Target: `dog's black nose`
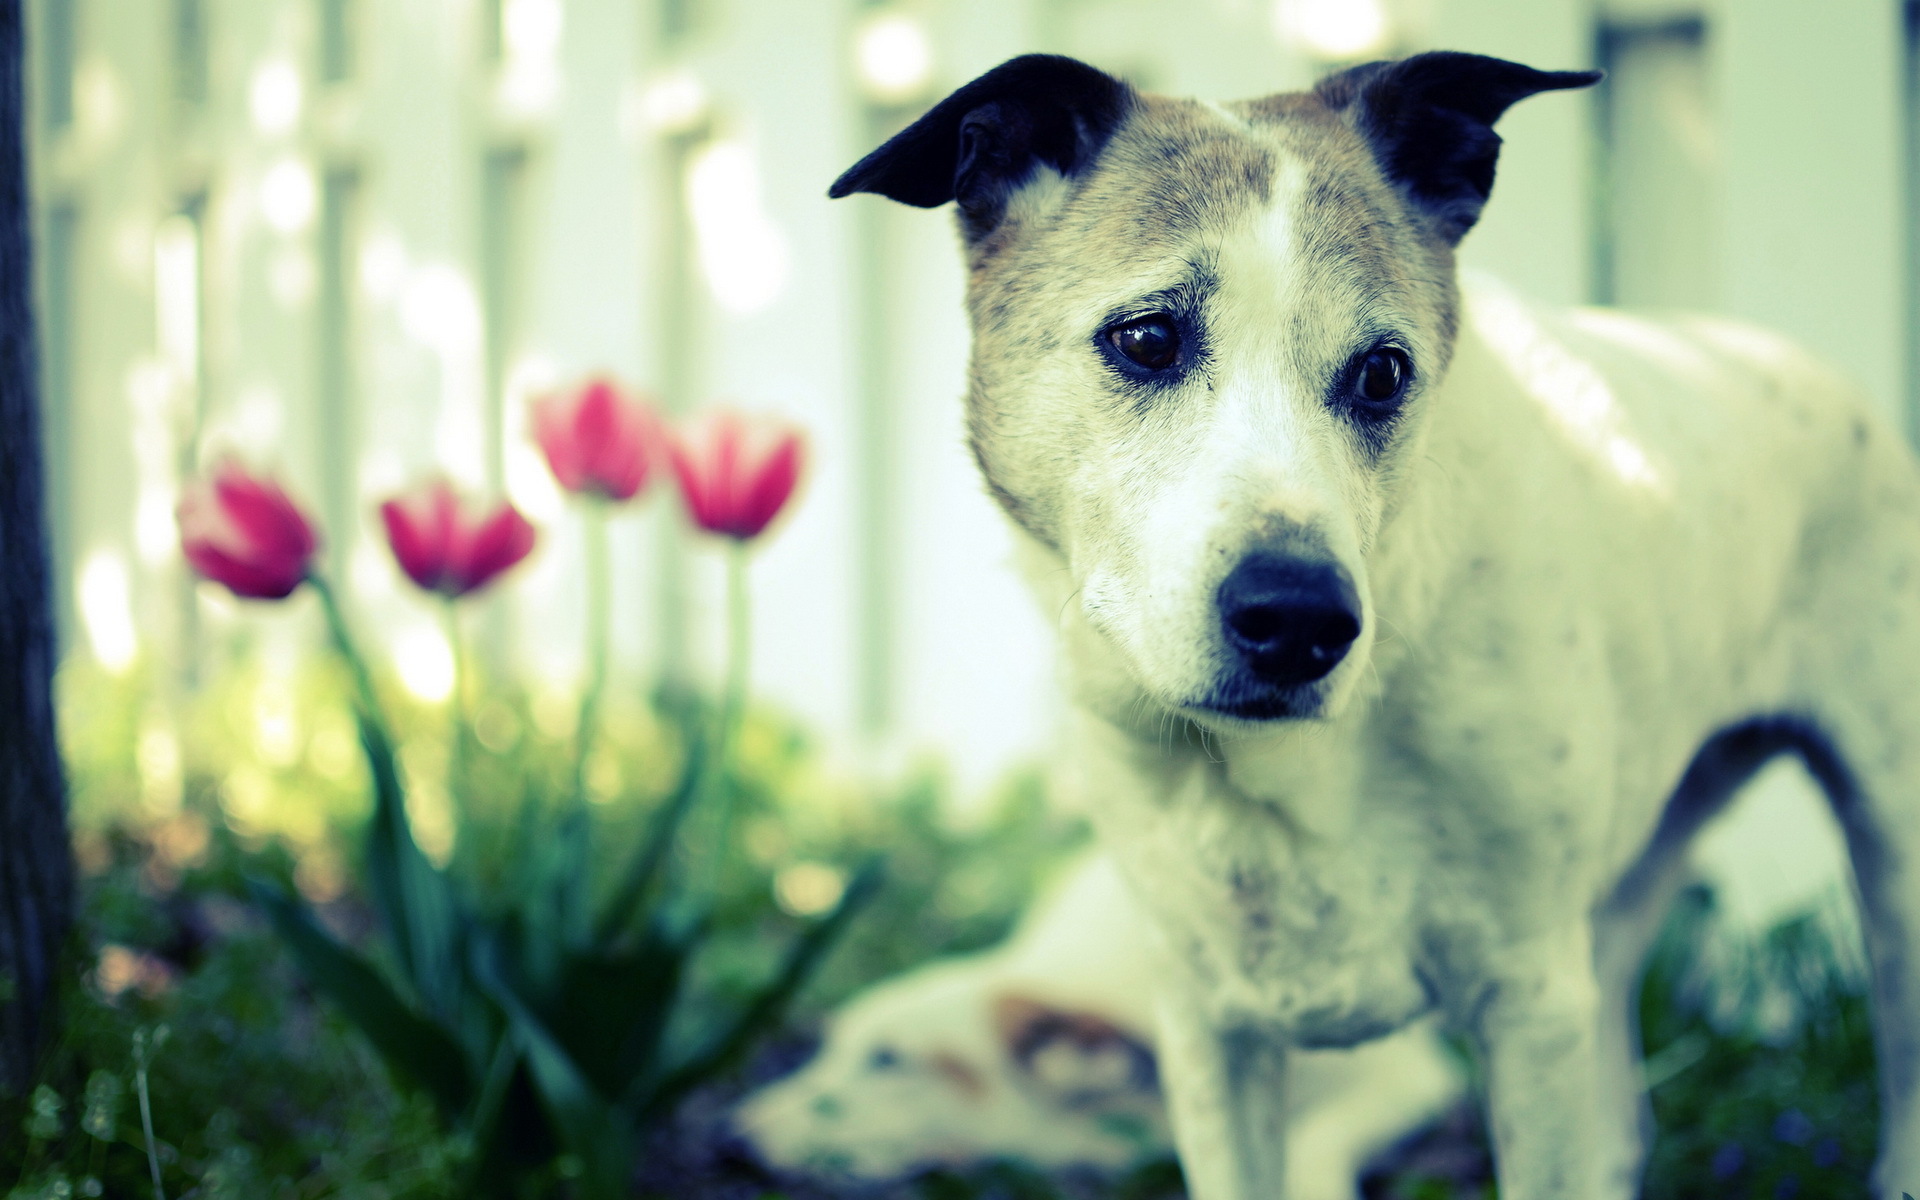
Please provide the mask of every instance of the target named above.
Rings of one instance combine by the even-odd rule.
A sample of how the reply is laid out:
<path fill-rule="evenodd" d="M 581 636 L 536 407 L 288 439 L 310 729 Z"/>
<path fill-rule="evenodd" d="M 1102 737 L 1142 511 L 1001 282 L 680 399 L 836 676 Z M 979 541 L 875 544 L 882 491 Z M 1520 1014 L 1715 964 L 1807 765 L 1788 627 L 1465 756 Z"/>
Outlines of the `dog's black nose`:
<path fill-rule="evenodd" d="M 1359 600 L 1347 572 L 1331 563 L 1255 553 L 1242 560 L 1221 585 L 1217 598 L 1225 638 L 1255 676 L 1268 684 L 1284 686 L 1305 683 L 1322 678 L 1336 667 L 1360 632 Z"/>

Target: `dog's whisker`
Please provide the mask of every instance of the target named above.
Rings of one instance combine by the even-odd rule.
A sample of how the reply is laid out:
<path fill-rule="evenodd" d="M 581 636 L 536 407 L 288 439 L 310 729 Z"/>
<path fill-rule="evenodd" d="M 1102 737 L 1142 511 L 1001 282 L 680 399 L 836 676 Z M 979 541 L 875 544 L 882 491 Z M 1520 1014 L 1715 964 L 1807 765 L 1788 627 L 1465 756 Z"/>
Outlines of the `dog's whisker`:
<path fill-rule="evenodd" d="M 1079 595 L 1083 592 L 1084 588 L 1076 588 L 1066 596 L 1056 614 L 1056 628 L 1064 623 L 1068 609 Z"/>

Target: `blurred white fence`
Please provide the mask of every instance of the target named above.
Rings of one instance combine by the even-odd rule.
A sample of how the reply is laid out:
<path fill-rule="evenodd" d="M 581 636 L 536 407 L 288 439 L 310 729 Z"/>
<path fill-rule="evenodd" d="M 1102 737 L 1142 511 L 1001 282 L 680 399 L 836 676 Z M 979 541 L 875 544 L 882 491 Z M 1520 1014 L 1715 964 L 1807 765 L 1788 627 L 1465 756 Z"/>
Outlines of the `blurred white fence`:
<path fill-rule="evenodd" d="M 766 548 L 755 571 L 757 682 L 849 750 L 939 749 L 971 786 L 1044 747 L 1054 711 L 1046 618 L 1029 605 L 1009 561 L 1011 539 L 978 486 L 959 431 L 965 340 L 950 220 L 865 197 L 827 203 L 826 183 L 920 107 L 1003 58 L 1037 48 L 1079 55 L 1151 88 L 1226 99 L 1305 85 L 1331 59 L 1446 45 L 1562 68 L 1602 62 L 1614 75 L 1600 93 L 1523 104 L 1501 127 L 1508 144 L 1494 201 L 1465 255 L 1545 298 L 1714 307 L 1784 326 L 1855 370 L 1893 412 L 1913 408 L 1915 37 L 1899 0 L 1612 0 L 919 0 L 884 6 L 844 0 L 28 0 L 50 451 L 68 645 L 119 668 L 142 656 L 184 680 L 209 630 L 248 628 L 270 654 L 310 634 L 285 614 L 242 613 L 183 578 L 171 514 L 180 474 L 222 448 L 277 468 L 327 523 L 331 555 L 413 689 L 444 691 L 450 668 L 433 612 L 403 588 L 369 519 L 378 498 L 427 468 L 506 491 L 546 528 L 534 562 L 485 617 L 490 653 L 564 689 L 579 671 L 577 546 L 559 500 L 523 435 L 527 395 L 590 369 L 613 369 L 682 411 L 715 398 L 797 416 L 813 430 L 812 475 L 795 517 Z M 636 681 L 665 664 L 707 671 L 716 639 L 711 556 L 672 533 L 672 498 L 659 493 L 619 526 L 617 674 Z"/>

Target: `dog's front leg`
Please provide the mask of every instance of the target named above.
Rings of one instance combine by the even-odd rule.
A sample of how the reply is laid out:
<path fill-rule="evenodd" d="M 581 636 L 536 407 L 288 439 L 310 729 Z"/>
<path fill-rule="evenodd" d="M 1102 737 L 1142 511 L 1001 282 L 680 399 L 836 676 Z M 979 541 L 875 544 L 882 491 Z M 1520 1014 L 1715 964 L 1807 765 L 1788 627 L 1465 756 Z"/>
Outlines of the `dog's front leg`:
<path fill-rule="evenodd" d="M 1625 1200 L 1637 1194 L 1639 1110 L 1632 1096 L 1621 1096 L 1602 1057 L 1611 1047 L 1602 1035 L 1605 999 L 1594 970 L 1589 931 L 1583 924 L 1494 980 L 1475 1026 L 1484 1062 L 1499 1189 L 1502 1200 Z"/>
<path fill-rule="evenodd" d="M 1248 1030 L 1222 1030 L 1213 1025 L 1197 1003 L 1182 995 L 1168 995 L 1159 1004 L 1158 1061 L 1189 1196 L 1194 1200 L 1281 1200 L 1284 1168 L 1284 1051 L 1277 1042 Z"/>

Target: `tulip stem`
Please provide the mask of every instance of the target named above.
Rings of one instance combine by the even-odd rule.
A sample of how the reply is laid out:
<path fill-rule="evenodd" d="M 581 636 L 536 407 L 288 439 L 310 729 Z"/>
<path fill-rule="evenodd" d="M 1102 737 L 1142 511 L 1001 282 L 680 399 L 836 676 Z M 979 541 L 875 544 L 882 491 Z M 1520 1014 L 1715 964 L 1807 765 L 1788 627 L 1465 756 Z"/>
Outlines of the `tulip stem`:
<path fill-rule="evenodd" d="M 735 540 L 729 544 L 727 556 L 728 626 L 726 690 L 724 696 L 719 748 L 723 755 L 730 754 L 744 709 L 748 684 L 750 639 L 749 600 L 747 568 L 747 543 Z"/>
<path fill-rule="evenodd" d="M 606 684 L 610 637 L 610 572 L 607 522 L 603 509 L 595 503 L 586 509 L 585 552 L 587 606 L 587 681 L 582 695 L 576 734 L 573 793 L 576 808 L 583 805 L 587 797 L 587 770 L 598 723 L 598 712 Z"/>
<path fill-rule="evenodd" d="M 470 754 L 471 724 L 467 708 L 468 664 L 458 618 L 456 603 L 452 597 L 444 597 L 442 611 L 452 666 L 452 682 L 450 698 L 450 728 L 448 791 L 454 806 L 456 838 L 466 822 L 466 790 L 470 777 L 468 762 Z"/>
<path fill-rule="evenodd" d="M 709 905 L 717 901 L 728 845 L 737 773 L 733 770 L 736 744 L 744 713 L 749 680 L 750 642 L 750 613 L 747 567 L 748 544 L 742 540 L 730 540 L 727 546 L 727 630 L 725 682 L 708 776 L 708 788 L 714 813 L 712 820 L 713 835 L 703 896 Z"/>
<path fill-rule="evenodd" d="M 385 720 L 365 661 L 354 644 L 336 595 L 329 583 L 318 574 L 309 574 L 306 581 L 319 598 L 333 644 L 349 670 L 358 706 L 365 721 L 384 731 L 390 728 Z"/>

